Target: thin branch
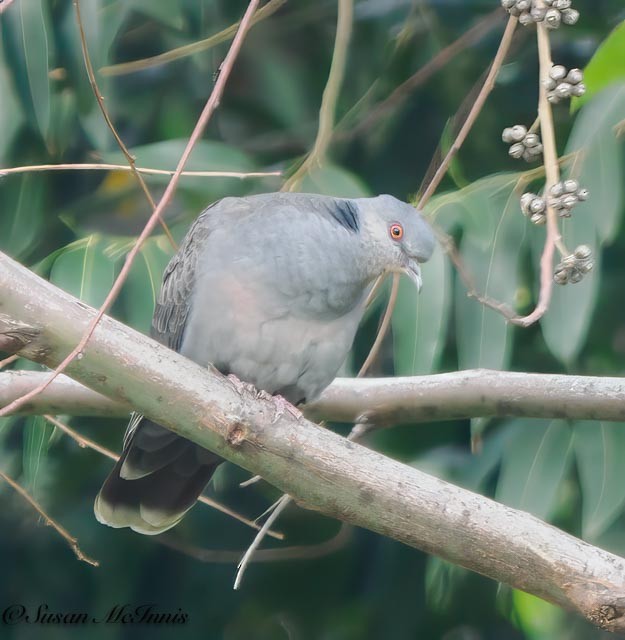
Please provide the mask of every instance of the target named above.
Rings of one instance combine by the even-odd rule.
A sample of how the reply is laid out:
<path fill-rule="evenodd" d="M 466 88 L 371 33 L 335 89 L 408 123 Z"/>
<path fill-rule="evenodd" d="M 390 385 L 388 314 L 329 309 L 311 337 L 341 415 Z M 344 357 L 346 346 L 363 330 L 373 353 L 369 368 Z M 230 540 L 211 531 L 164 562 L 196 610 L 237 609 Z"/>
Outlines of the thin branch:
<path fill-rule="evenodd" d="M 80 0 L 73 0 L 82 53 L 89 82 L 96 100 L 107 126 L 111 132 L 118 146 L 125 157 L 129 167 L 145 196 L 152 211 L 156 206 L 154 200 L 142 176 L 136 169 L 136 162 L 134 157 L 130 153 L 117 131 L 105 106 L 103 98 L 96 80 L 89 53 L 80 10 Z M 172 247 L 177 250 L 176 243 L 167 224 L 161 217 L 159 222 Z"/>
<path fill-rule="evenodd" d="M 0 370 L 19 359 L 19 355 L 13 355 L 1 360 L 0 361 Z"/>
<path fill-rule="evenodd" d="M 272 525 L 291 502 L 292 498 L 285 493 L 277 502 L 269 516 L 238 564 L 238 569 L 233 588 L 235 591 L 240 588 L 245 571 L 260 544 Z"/>
<path fill-rule="evenodd" d="M 308 419 L 348 423 L 357 421 L 367 415 L 369 422 L 384 426 L 478 417 L 492 417 L 561 418 L 575 420 L 625 421 L 625 378 L 498 371 L 478 369 L 422 376 L 359 379 L 351 378 L 337 378 L 316 401 L 303 408 Z M 129 403 L 113 401 L 65 376 L 59 376 L 53 384 L 19 412 L 23 415 L 55 413 L 69 415 L 123 417 L 131 410 Z M 11 371 L 0 374 L 0 402 L 8 402 L 37 386 L 48 373 L 29 371 Z"/>
<path fill-rule="evenodd" d="M 87 563 L 93 566 L 99 566 L 99 562 L 84 554 L 80 548 L 77 539 L 70 534 L 67 530 L 55 521 L 52 517 L 48 515 L 35 499 L 22 487 L 5 473 L 0 470 L 0 477 L 20 495 L 34 509 L 35 509 L 44 520 L 46 525 L 51 527 L 65 540 L 79 560 Z"/>
<path fill-rule="evenodd" d="M 80 434 L 57 418 L 48 414 L 44 414 L 44 418 L 54 425 L 71 438 L 82 448 L 89 448 L 115 461 L 119 460 L 119 455 L 88 438 Z M 259 530 L 260 526 L 255 522 L 248 519 L 226 506 L 206 496 L 201 495 L 198 499 L 198 501 L 227 515 L 252 528 Z M 284 534 L 270 530 L 266 533 L 275 539 L 284 540 Z"/>
<path fill-rule="evenodd" d="M 488 74 L 472 108 L 451 147 L 419 201 L 419 207 L 423 208 L 435 192 L 447 171 L 453 159 L 460 149 L 483 107 L 488 96 L 494 87 L 495 81 L 510 46 L 518 20 L 515 16 L 510 16 L 497 51 L 489 70 Z"/>
<path fill-rule="evenodd" d="M 454 41 L 440 50 L 411 76 L 394 89 L 386 98 L 376 104 L 351 129 L 341 130 L 344 122 L 351 116 L 348 112 L 337 125 L 335 135 L 337 140 L 345 140 L 364 132 L 371 131 L 372 126 L 391 111 L 395 110 L 413 93 L 415 89 L 424 84 L 433 75 L 443 68 L 458 55 L 479 41 L 500 23 L 502 14 L 501 8 L 497 8 L 474 25 Z"/>
<path fill-rule="evenodd" d="M 118 76 L 143 70 L 178 60 L 209 49 L 233 38 L 241 23 L 237 22 L 225 29 L 203 40 L 176 48 L 155 56 L 138 60 L 106 66 L 100 69 L 101 76 Z M 273 14 L 285 4 L 287 0 L 271 0 L 255 13 L 250 23 L 250 27 Z"/>
<path fill-rule="evenodd" d="M 336 112 L 336 106 L 345 71 L 348 49 L 352 31 L 353 13 L 353 0 L 338 0 L 338 8 L 337 27 L 332 60 L 327 82 L 323 93 L 319 116 L 319 122 L 317 134 L 312 150 L 297 170 L 286 182 L 283 187 L 283 191 L 294 191 L 298 189 L 302 179 L 310 170 L 321 163 L 326 155 L 327 149 L 331 140 Z"/>
<path fill-rule="evenodd" d="M 160 220 L 161 215 L 172 199 L 182 172 L 194 146 L 200 138 L 210 119 L 219 104 L 236 58 L 240 50 L 251 20 L 260 0 L 250 0 L 235 37 L 223 63 L 220 74 L 196 124 L 174 173 L 153 213 L 126 258 L 123 266 L 103 304 L 89 324 L 77 345 L 58 365 L 46 381 L 37 388 L 0 410 L 0 417 L 9 414 L 44 390 L 78 355 L 82 353 L 101 319 L 117 297 L 130 271 L 133 261 L 144 243 Z"/>
<path fill-rule="evenodd" d="M 356 377 L 361 377 L 366 374 L 377 357 L 383 341 L 390 326 L 392 315 L 397 299 L 399 288 L 400 274 L 394 273 L 392 277 L 391 289 L 385 312 L 378 330 L 373 344 L 366 358 Z"/>
<path fill-rule="evenodd" d="M 103 163 L 88 163 L 70 164 L 54 164 L 34 165 L 6 168 L 0 168 L 0 179 L 6 175 L 45 171 L 87 170 L 122 171 L 131 171 L 135 170 L 139 173 L 149 175 L 154 175 L 173 176 L 176 170 L 164 170 L 141 167 L 132 167 L 126 165 Z M 210 171 L 191 171 L 187 170 L 180 173 L 182 177 L 215 177 L 246 178 L 253 178 L 275 176 L 282 176 L 282 171 L 258 172 Z"/>
<path fill-rule="evenodd" d="M 537 23 L 537 36 L 539 59 L 539 93 L 538 116 L 540 124 L 546 180 L 544 188 L 544 197 L 547 205 L 546 214 L 546 234 L 545 243 L 540 262 L 540 286 L 538 303 L 533 311 L 525 317 L 517 318 L 511 321 L 521 326 L 527 327 L 541 318 L 547 310 L 551 299 L 554 283 L 553 262 L 556 247 L 562 256 L 568 253 L 561 237 L 558 224 L 558 216 L 549 199 L 550 188 L 560 180 L 559 166 L 551 104 L 548 99 L 548 92 L 544 81 L 549 78 L 549 73 L 553 65 L 548 30 L 545 23 Z"/>
<path fill-rule="evenodd" d="M 317 559 L 339 551 L 347 545 L 352 537 L 353 527 L 343 523 L 337 534 L 328 540 L 317 544 L 291 546 L 268 549 L 257 549 L 254 555 L 250 557 L 249 562 L 265 563 L 292 560 L 304 560 Z M 172 535 L 163 534 L 155 540 L 166 546 L 202 562 L 209 563 L 230 564 L 239 563 L 242 556 L 242 551 L 224 550 L 216 550 L 201 548 L 190 544 Z"/>

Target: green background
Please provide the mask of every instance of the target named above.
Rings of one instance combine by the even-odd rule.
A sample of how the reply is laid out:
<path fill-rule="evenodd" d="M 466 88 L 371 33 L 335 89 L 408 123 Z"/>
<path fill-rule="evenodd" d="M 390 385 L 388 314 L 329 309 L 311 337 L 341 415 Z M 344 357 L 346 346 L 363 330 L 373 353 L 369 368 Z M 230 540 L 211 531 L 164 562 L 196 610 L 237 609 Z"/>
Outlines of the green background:
<path fill-rule="evenodd" d="M 213 551 L 219 562 L 202 562 L 155 539 L 98 525 L 91 504 L 112 463 L 77 444 L 39 418 L 8 418 L 0 422 L 0 468 L 19 480 L 101 565 L 97 568 L 78 562 L 63 541 L 5 484 L 0 485 L 0 610 L 19 602 L 31 610 L 44 602 L 55 612 L 85 611 L 100 618 L 115 605 L 153 604 L 158 611 L 189 613 L 187 625 L 0 626 L 0 638 L 121 638 L 328 639 L 579 639 L 604 637 L 584 622 L 538 600 L 366 531 L 349 530 L 336 539 L 340 523 L 292 507 L 277 523 L 287 542 L 265 541 L 263 548 L 297 546 L 300 557 L 250 565 L 241 592 L 232 591 L 237 559 L 253 539 L 253 530 L 200 505 L 171 533 L 170 540 Z M 390 332 L 372 374 L 407 375 L 480 367 L 528 371 L 621 376 L 625 351 L 625 235 L 623 227 L 625 86 L 625 8 L 621 0 L 576 0 L 580 22 L 551 34 L 555 61 L 570 67 L 586 67 L 587 96 L 570 111 L 566 104 L 554 108 L 559 152 L 571 155 L 564 174 L 577 176 L 592 195 L 562 227 L 567 245 L 589 244 L 595 252 L 595 270 L 581 284 L 557 289 L 549 311 L 540 324 L 521 331 L 469 298 L 446 257 L 439 250 L 423 270 L 424 288 L 418 301 L 409 283 L 403 281 Z M 405 200 L 414 198 L 437 150 L 449 148 L 461 116 L 472 105 L 481 76 L 495 53 L 505 22 L 504 12 L 486 34 L 416 87 L 392 98 L 383 112 L 376 107 L 432 57 L 499 6 L 495 0 L 357 0 L 346 75 L 337 106 L 337 123 L 327 161 L 305 179 L 302 190 L 348 196 L 390 193 Z M 615 553 L 625 554 L 625 425 L 606 423 L 515 419 L 461 421 L 403 426 L 373 434 L 366 444 L 390 456 L 534 514 Z M 212 77 L 227 51 L 228 41 L 171 63 L 120 76 L 102 75 L 105 65 L 143 58 L 209 37 L 239 20 L 247 4 L 239 0 L 82 0 L 81 5 L 89 49 L 108 111 L 140 166 L 173 169 L 212 86 Z M 520 27 L 496 87 L 439 194 L 428 204 L 427 213 L 454 236 L 480 290 L 510 304 L 520 313 L 529 313 L 536 298 L 537 264 L 545 234 L 519 214 L 517 187 L 540 190 L 540 176 L 508 157 L 500 130 L 515 123 L 532 124 L 537 111 L 537 57 L 534 30 Z M 192 157 L 189 169 L 290 172 L 314 142 L 319 107 L 332 55 L 336 21 L 336 1 L 290 1 L 249 33 L 220 107 Z M 85 73 L 73 8 L 66 0 L 17 0 L 0 18 L 0 167 L 69 162 L 125 162 L 97 108 Z M 100 305 L 150 209 L 130 174 L 119 172 L 49 172 L 0 176 L 0 249 L 91 304 Z M 147 332 L 160 277 L 172 249 L 160 230 L 146 243 L 112 314 Z M 222 196 L 279 190 L 283 178 L 260 179 L 184 178 L 165 218 L 178 240 L 205 205 Z M 246 473 L 230 464 L 222 465 L 208 493 L 253 519 L 279 496 L 263 482 L 241 490 Z M 118 451 L 126 421 L 65 417 L 76 430 Z M 383 306 L 382 296 L 364 321 L 345 373 L 357 371 L 373 341 Z M 167 180 L 149 178 L 152 193 L 160 196 Z M 39 369 L 21 360 L 16 367 Z M 346 434 L 350 425 L 331 425 Z"/>

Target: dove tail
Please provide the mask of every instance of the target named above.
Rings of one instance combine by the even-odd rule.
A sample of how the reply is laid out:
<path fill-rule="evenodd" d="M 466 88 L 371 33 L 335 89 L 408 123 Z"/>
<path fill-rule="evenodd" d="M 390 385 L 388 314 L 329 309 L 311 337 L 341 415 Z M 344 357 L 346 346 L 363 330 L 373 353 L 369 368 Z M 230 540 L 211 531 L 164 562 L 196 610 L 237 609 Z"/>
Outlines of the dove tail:
<path fill-rule="evenodd" d="M 210 452 L 143 417 L 137 416 L 131 423 L 122 455 L 105 481 L 95 501 L 94 508 L 95 516 L 99 522 L 116 528 L 129 527 L 140 534 L 153 535 L 161 533 L 174 526 L 195 503 L 222 459 Z"/>

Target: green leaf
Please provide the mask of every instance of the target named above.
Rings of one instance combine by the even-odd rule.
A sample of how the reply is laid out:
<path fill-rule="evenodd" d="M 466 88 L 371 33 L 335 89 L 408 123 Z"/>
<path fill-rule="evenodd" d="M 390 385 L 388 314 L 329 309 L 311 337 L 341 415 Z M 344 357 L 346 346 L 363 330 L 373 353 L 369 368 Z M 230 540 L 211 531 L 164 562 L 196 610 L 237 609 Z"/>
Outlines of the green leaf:
<path fill-rule="evenodd" d="M 45 221 L 43 206 L 45 196 L 47 192 L 45 179 L 40 176 L 27 175 L 25 176 L 0 178 L 1 182 L 0 198 L 2 202 L 2 215 L 0 215 L 0 248 L 16 259 L 20 259 L 29 254 L 37 245 L 41 238 L 41 231 Z"/>
<path fill-rule="evenodd" d="M 10 80 L 10 76 L 8 70 L 8 64 L 1 48 L 0 50 L 0 158 L 0 162 L 5 162 L 9 158 L 5 158 L 5 154 L 14 137 L 22 124 L 24 117 L 14 90 Z"/>
<path fill-rule="evenodd" d="M 371 196 L 371 192 L 365 184 L 354 174 L 341 167 L 331 164 L 324 164 L 322 167 L 314 169 L 305 175 L 302 181 L 300 190 L 304 192 L 321 194 L 339 197 L 354 198 Z"/>
<path fill-rule="evenodd" d="M 50 82 L 48 77 L 50 52 L 48 43 L 49 21 L 47 13 L 48 3 L 43 0 L 29 0 L 25 2 L 19 2 L 18 6 L 23 52 L 32 102 L 38 126 L 43 138 L 47 140 L 47 134 L 50 118 Z"/>
<path fill-rule="evenodd" d="M 449 314 L 451 286 L 448 262 L 441 248 L 437 245 L 431 260 L 422 267 L 424 284 L 419 294 L 413 283 L 406 278 L 402 278 L 400 282 L 397 302 L 392 319 L 395 373 L 399 375 L 428 374 L 436 368 L 441 351 L 444 345 Z"/>
<path fill-rule="evenodd" d="M 584 106 L 576 120 L 565 150 L 565 154 L 576 154 L 569 171 L 569 176 L 578 180 L 582 186 L 590 190 L 590 199 L 575 207 L 574 217 L 588 217 L 595 221 L 600 238 L 605 242 L 612 241 L 619 227 L 624 207 L 623 193 L 624 189 L 622 142 L 616 139 L 615 126 L 625 119 L 625 84 L 621 83 L 602 92 Z"/>
<path fill-rule="evenodd" d="M 584 71 L 584 82 L 586 86 L 586 92 L 581 98 L 575 98 L 571 105 L 574 111 L 587 102 L 598 93 L 613 83 L 625 80 L 625 20 L 613 30 L 597 49 Z"/>
<path fill-rule="evenodd" d="M 479 215 L 492 220 L 494 225 L 490 242 L 485 244 L 481 235 L 477 234 L 476 228 L 468 228 L 459 251 L 464 268 L 471 274 L 479 293 L 514 307 L 518 284 L 517 264 L 527 225 L 519 210 L 516 182 L 512 183 L 508 179 L 505 190 L 499 186 L 494 190 L 481 189 L 473 192 L 463 203 L 467 208 L 475 210 L 474 220 Z M 456 333 L 460 368 L 475 368 L 483 367 L 495 369 L 505 368 L 509 360 L 512 328 L 501 314 L 468 297 L 465 285 L 456 276 Z M 489 223 L 481 229 L 484 236 L 488 236 Z M 493 181 L 491 187 L 498 183 Z"/>
<path fill-rule="evenodd" d="M 496 492 L 496 499 L 512 507 L 527 511 L 541 518 L 547 518 L 555 507 L 558 490 L 571 462 L 572 437 L 570 428 L 565 421 L 529 420 L 512 420 L 507 427 L 513 431 L 513 435 L 508 442 L 502 461 L 501 470 Z"/>
<path fill-rule="evenodd" d="M 45 463 L 51 437 L 55 428 L 41 416 L 33 416 L 27 419 L 23 434 L 23 470 L 26 487 L 32 495 L 36 495 L 39 489 L 38 482 L 39 474 Z"/>
<path fill-rule="evenodd" d="M 607 423 L 592 421 L 579 421 L 574 424 L 574 435 L 573 444 L 579 472 L 582 495 L 582 533 L 585 538 L 596 538 L 622 513 L 625 502 L 625 467 L 622 460 L 622 454 L 625 449 L 625 423 Z"/>
<path fill-rule="evenodd" d="M 109 291 L 114 279 L 114 261 L 105 254 L 106 243 L 101 236 L 94 234 L 68 245 L 65 249 L 53 262 L 50 274 L 50 282 L 60 287 L 89 304 L 96 307 L 101 305 Z"/>

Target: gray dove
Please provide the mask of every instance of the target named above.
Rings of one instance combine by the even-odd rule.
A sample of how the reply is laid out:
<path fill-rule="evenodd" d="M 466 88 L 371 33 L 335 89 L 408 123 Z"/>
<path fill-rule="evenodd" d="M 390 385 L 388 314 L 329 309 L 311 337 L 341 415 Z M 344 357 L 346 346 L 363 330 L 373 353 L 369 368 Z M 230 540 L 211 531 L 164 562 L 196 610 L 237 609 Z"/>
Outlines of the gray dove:
<path fill-rule="evenodd" d="M 332 382 L 349 352 L 365 308 L 367 296 L 378 277 L 389 272 L 404 272 L 421 288 L 420 263 L 430 259 L 436 241 L 428 225 L 413 207 L 387 194 L 371 198 L 350 199 L 298 193 L 271 193 L 245 197 L 227 197 L 208 207 L 196 220 L 166 269 L 152 322 L 152 338 L 204 366 L 211 364 L 223 373 L 297 405 L 314 400 Z M 95 499 L 95 515 L 100 522 L 115 527 L 128 527 L 141 534 L 158 534 L 175 525 L 194 504 L 222 459 L 213 453 L 138 414 L 133 414 L 125 434 L 123 453 Z"/>

